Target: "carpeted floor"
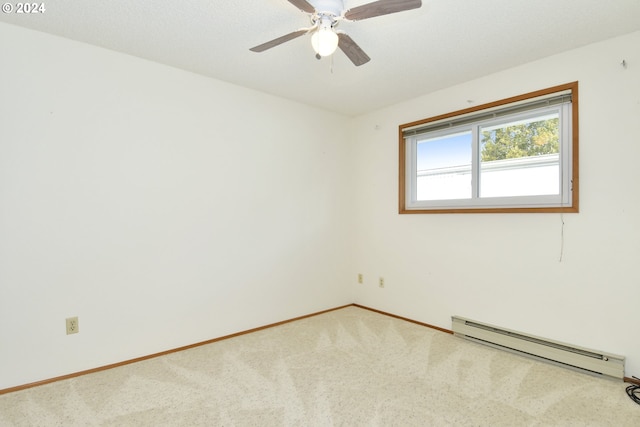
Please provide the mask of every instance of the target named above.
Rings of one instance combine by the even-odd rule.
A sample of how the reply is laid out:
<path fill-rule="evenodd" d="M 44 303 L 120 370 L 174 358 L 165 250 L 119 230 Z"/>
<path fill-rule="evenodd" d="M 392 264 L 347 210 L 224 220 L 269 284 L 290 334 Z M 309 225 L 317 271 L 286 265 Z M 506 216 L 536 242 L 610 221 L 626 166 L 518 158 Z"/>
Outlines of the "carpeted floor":
<path fill-rule="evenodd" d="M 355 307 L 348 307 L 334 311 L 200 347 L 97 373 L 0 396 L 0 426 L 511 426 L 640 426 L 640 407 L 627 397 L 624 383 L 590 376 L 471 343 L 445 333 Z"/>

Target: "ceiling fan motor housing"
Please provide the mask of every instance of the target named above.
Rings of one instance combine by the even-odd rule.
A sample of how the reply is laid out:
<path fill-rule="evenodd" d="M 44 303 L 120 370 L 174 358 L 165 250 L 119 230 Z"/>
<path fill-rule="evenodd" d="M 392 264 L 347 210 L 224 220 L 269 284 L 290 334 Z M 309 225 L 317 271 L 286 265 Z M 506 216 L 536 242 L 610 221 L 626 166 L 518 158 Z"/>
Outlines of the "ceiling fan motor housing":
<path fill-rule="evenodd" d="M 332 15 L 335 17 L 340 17 L 344 9 L 342 0 L 315 0 L 313 2 L 317 15 Z"/>

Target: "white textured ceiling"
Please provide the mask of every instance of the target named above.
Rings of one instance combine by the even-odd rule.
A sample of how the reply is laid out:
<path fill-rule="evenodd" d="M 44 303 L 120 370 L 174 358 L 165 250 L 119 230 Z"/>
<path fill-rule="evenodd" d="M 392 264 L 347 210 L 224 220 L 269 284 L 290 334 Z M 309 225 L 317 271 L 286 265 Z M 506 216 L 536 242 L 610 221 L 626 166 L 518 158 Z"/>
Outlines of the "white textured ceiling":
<path fill-rule="evenodd" d="M 369 63 L 356 68 L 339 50 L 330 58 L 316 60 L 307 35 L 260 53 L 250 52 L 249 48 L 309 25 L 309 18 L 286 0 L 44 0 L 46 11 L 41 14 L 0 14 L 2 21 L 111 49 L 344 114 L 357 115 L 475 78 L 587 44 L 640 30 L 640 0 L 423 0 L 422 8 L 356 22 L 342 22 L 339 28 L 349 34 L 372 59 Z M 365 4 L 370 0 L 343 0 L 346 8 Z"/>

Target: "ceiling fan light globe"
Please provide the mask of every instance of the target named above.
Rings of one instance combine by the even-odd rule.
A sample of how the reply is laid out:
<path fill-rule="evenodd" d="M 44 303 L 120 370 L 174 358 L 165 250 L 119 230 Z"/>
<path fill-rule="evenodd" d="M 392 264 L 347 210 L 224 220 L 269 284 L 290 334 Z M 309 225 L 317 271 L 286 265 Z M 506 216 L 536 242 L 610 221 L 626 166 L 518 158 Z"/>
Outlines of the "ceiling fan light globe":
<path fill-rule="evenodd" d="M 312 34 L 311 41 L 312 46 L 315 52 L 321 56 L 328 56 L 334 53 L 338 46 L 339 39 L 337 34 L 330 28 L 320 28 L 319 30 Z"/>

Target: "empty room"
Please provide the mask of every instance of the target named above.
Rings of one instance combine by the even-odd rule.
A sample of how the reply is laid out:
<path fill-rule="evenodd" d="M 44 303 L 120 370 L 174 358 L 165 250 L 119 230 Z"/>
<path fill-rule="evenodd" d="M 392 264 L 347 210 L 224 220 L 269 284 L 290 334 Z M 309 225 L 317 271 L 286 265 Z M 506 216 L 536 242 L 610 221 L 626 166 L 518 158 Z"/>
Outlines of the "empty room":
<path fill-rule="evenodd" d="M 635 127 L 640 118 L 640 3 L 636 0 L 370 0 L 137 1 L 60 0 L 31 3 L 4 2 L 0 20 L 0 425 L 166 425 L 631 426 L 640 424 L 640 339 L 635 327 L 640 305 L 640 166 L 640 140 Z"/>

